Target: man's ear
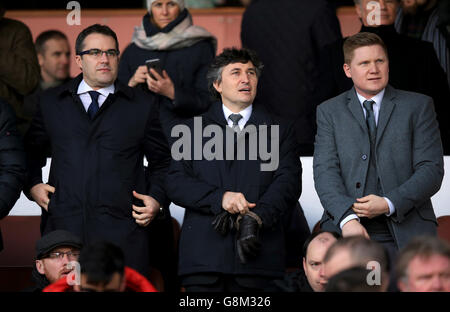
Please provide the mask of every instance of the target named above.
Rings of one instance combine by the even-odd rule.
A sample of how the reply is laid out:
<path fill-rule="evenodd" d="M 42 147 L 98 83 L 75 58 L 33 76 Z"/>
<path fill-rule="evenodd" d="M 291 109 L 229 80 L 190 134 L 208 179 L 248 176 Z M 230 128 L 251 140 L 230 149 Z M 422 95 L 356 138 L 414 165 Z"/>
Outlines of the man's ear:
<path fill-rule="evenodd" d="M 45 273 L 43 260 L 36 260 L 35 262 L 36 268 L 39 273 L 44 275 Z"/>
<path fill-rule="evenodd" d="M 82 60 L 80 55 L 76 55 L 75 58 L 75 60 L 80 69 L 81 71 L 82 69 Z"/>
<path fill-rule="evenodd" d="M 216 80 L 213 84 L 214 87 L 219 94 L 223 93 L 222 92 L 222 90 L 221 83 L 217 81 Z"/>
<path fill-rule="evenodd" d="M 362 20 L 362 13 L 361 9 L 362 3 L 358 3 L 360 4 L 355 4 L 355 9 L 356 13 L 361 20 Z"/>
<path fill-rule="evenodd" d="M 40 65 L 41 68 L 44 62 L 44 56 L 42 54 L 38 53 L 37 56 L 39 65 Z"/>
<path fill-rule="evenodd" d="M 402 279 L 398 279 L 397 284 L 398 289 L 402 292 L 408 292 L 407 287 L 407 286 Z"/>
<path fill-rule="evenodd" d="M 348 64 L 344 63 L 343 68 L 344 71 L 346 76 L 349 78 L 352 78 L 351 73 L 350 66 Z"/>
<path fill-rule="evenodd" d="M 306 259 L 307 258 L 303 257 L 303 267 L 305 273 L 306 271 Z"/>

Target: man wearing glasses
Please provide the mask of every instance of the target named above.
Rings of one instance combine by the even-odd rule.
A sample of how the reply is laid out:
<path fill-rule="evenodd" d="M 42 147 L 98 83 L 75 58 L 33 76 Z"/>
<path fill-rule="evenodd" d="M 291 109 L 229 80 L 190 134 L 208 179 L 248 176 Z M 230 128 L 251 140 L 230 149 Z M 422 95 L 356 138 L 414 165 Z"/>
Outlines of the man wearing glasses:
<path fill-rule="evenodd" d="M 80 237 L 85 244 L 96 240 L 106 240 L 119 245 L 125 252 L 126 264 L 145 275 L 149 274 L 149 249 L 148 232 L 146 228 L 167 203 L 163 186 L 165 174 L 170 160 L 170 153 L 158 120 L 159 112 L 152 98 L 140 91 L 130 88 L 117 80 L 119 49 L 116 35 L 109 27 L 97 24 L 84 29 L 76 39 L 76 61 L 82 72 L 78 77 L 55 89 L 44 93 L 40 99 L 37 112 L 25 139 L 29 170 L 27 183 L 25 190 L 30 200 L 34 200 L 42 209 L 41 230 L 44 234 L 57 229 L 64 229 Z M 48 183 L 43 183 L 41 168 L 45 165 L 47 156 L 52 158 Z M 148 162 L 148 170 L 144 172 L 143 159 L 144 154 Z"/>
<path fill-rule="evenodd" d="M 82 245 L 81 240 L 71 233 L 63 230 L 56 230 L 44 235 L 36 244 L 36 257 L 35 266 L 32 272 L 32 278 L 35 284 L 33 287 L 27 289 L 26 291 L 31 291 L 40 292 L 44 288 L 50 284 L 53 283 L 72 272 L 73 268 L 68 264 L 72 261 L 77 261 Z"/>

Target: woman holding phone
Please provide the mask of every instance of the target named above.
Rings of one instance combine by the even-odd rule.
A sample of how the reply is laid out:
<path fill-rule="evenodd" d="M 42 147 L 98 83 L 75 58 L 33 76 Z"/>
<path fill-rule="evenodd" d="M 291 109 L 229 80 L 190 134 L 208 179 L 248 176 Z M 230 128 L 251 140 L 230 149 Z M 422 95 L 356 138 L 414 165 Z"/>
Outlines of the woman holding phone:
<path fill-rule="evenodd" d="M 132 87 L 139 87 L 156 95 L 160 108 L 160 121 L 169 143 L 173 143 L 175 139 L 170 138 L 170 133 L 173 126 L 183 122 L 183 118 L 191 117 L 206 111 L 210 104 L 210 99 L 206 77 L 208 66 L 215 56 L 216 42 L 215 37 L 201 27 L 193 26 L 191 15 L 184 6 L 184 0 L 147 0 L 148 13 L 143 17 L 141 26 L 135 28 L 131 43 L 122 54 L 119 66 L 118 79 Z M 153 251 L 151 267 L 155 267 L 163 274 L 165 291 L 179 291 L 177 279 L 177 260 L 170 212 L 166 204 L 165 215 L 152 221 L 148 229 Z"/>
<path fill-rule="evenodd" d="M 206 78 L 207 68 L 215 55 L 216 45 L 216 38 L 203 28 L 192 24 L 192 17 L 184 5 L 184 0 L 147 0 L 148 12 L 143 18 L 142 25 L 135 28 L 131 44 L 126 48 L 122 55 L 119 67 L 119 79 L 132 87 L 141 86 L 158 95 L 161 101 L 161 105 L 179 117 L 190 117 L 203 112 L 210 106 L 210 100 Z M 160 74 L 155 70 L 149 71 L 145 61 L 152 59 L 160 59 L 158 66 L 163 70 Z M 164 127 L 166 121 L 162 120 Z"/>

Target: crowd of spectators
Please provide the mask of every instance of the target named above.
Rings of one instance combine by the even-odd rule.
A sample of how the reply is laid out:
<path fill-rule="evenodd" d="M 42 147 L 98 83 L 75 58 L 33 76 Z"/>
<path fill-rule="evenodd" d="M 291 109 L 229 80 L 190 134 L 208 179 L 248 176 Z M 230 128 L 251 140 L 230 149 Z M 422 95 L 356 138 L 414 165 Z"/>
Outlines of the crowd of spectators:
<path fill-rule="evenodd" d="M 343 39 L 335 8 L 350 3 L 321 0 L 260 0 L 244 1 L 146 0 L 147 12 L 134 30 L 131 43 L 121 51 L 113 27 L 95 24 L 83 29 L 72 44 L 60 30 L 50 29 L 39 34 L 34 42 L 26 24 L 4 17 L 4 6 L 0 8 L 0 218 L 7 216 L 22 191 L 42 209 L 41 237 L 37 242 L 30 292 L 153 292 L 158 290 L 150 281 L 153 268 L 161 272 L 165 291 L 243 291 L 307 292 L 396 291 L 450 291 L 450 245 L 436 235 L 437 222 L 430 199 L 440 188 L 443 176 L 443 155 L 450 153 L 450 74 L 448 1 L 354 0 L 354 9 L 362 24 L 359 33 Z M 217 52 L 217 38 L 206 29 L 193 24 L 189 8 L 245 6 L 241 31 L 242 49 L 230 48 Z M 315 186 L 324 209 L 319 231 L 310 232 L 299 199 L 302 185 L 300 156 L 313 156 Z M 276 159 L 253 158 L 250 144 L 242 159 L 228 159 L 253 132 L 258 132 L 260 145 L 278 144 Z M 169 208 L 171 202 L 187 208 L 178 242 Z M 188 149 L 173 135 L 178 129 L 186 141 L 200 144 L 201 152 L 209 149 L 216 159 L 198 158 L 198 148 Z M 75 49 L 75 59 L 82 72 L 75 78 L 70 77 L 71 44 Z M 213 140 L 196 142 L 197 117 L 205 122 L 199 128 Z M 221 129 L 237 142 L 215 142 L 220 135 L 210 129 Z M 52 159 L 49 177 L 41 176 L 48 157 Z M 372 3 L 376 1 L 381 14 L 373 20 Z M 276 168 L 261 170 L 275 160 Z M 175 159 L 177 148 L 184 158 Z"/>

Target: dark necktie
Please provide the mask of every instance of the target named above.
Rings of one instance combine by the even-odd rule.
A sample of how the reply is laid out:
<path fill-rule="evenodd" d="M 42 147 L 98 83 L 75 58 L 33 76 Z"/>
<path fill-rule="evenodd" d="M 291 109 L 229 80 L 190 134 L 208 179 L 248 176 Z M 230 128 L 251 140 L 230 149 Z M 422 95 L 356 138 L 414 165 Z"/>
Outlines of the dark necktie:
<path fill-rule="evenodd" d="M 372 144 L 375 140 L 376 136 L 376 130 L 377 130 L 374 112 L 373 109 L 373 104 L 376 102 L 367 100 L 363 102 L 363 105 L 366 111 L 366 121 L 370 135 L 370 137 Z"/>
<path fill-rule="evenodd" d="M 232 128 L 234 131 L 239 133 L 240 132 L 240 128 L 238 124 L 239 120 L 243 118 L 244 117 L 240 114 L 232 114 L 228 117 L 233 123 Z"/>
<path fill-rule="evenodd" d="M 100 93 L 95 91 L 90 91 L 88 92 L 91 97 L 92 101 L 87 111 L 90 118 L 93 119 L 99 109 L 98 96 L 99 98 Z"/>
<path fill-rule="evenodd" d="M 364 192 L 364 195 L 374 194 L 379 196 L 383 196 L 383 191 L 379 177 L 377 167 L 377 162 L 375 148 L 375 144 L 377 128 L 373 108 L 374 101 L 365 100 L 363 104 L 366 111 L 366 121 L 370 135 L 371 154 Z M 371 219 L 365 218 L 361 218 L 361 223 L 366 229 L 370 236 L 377 240 L 392 240 L 392 235 L 390 232 L 386 218 L 383 214 Z"/>

